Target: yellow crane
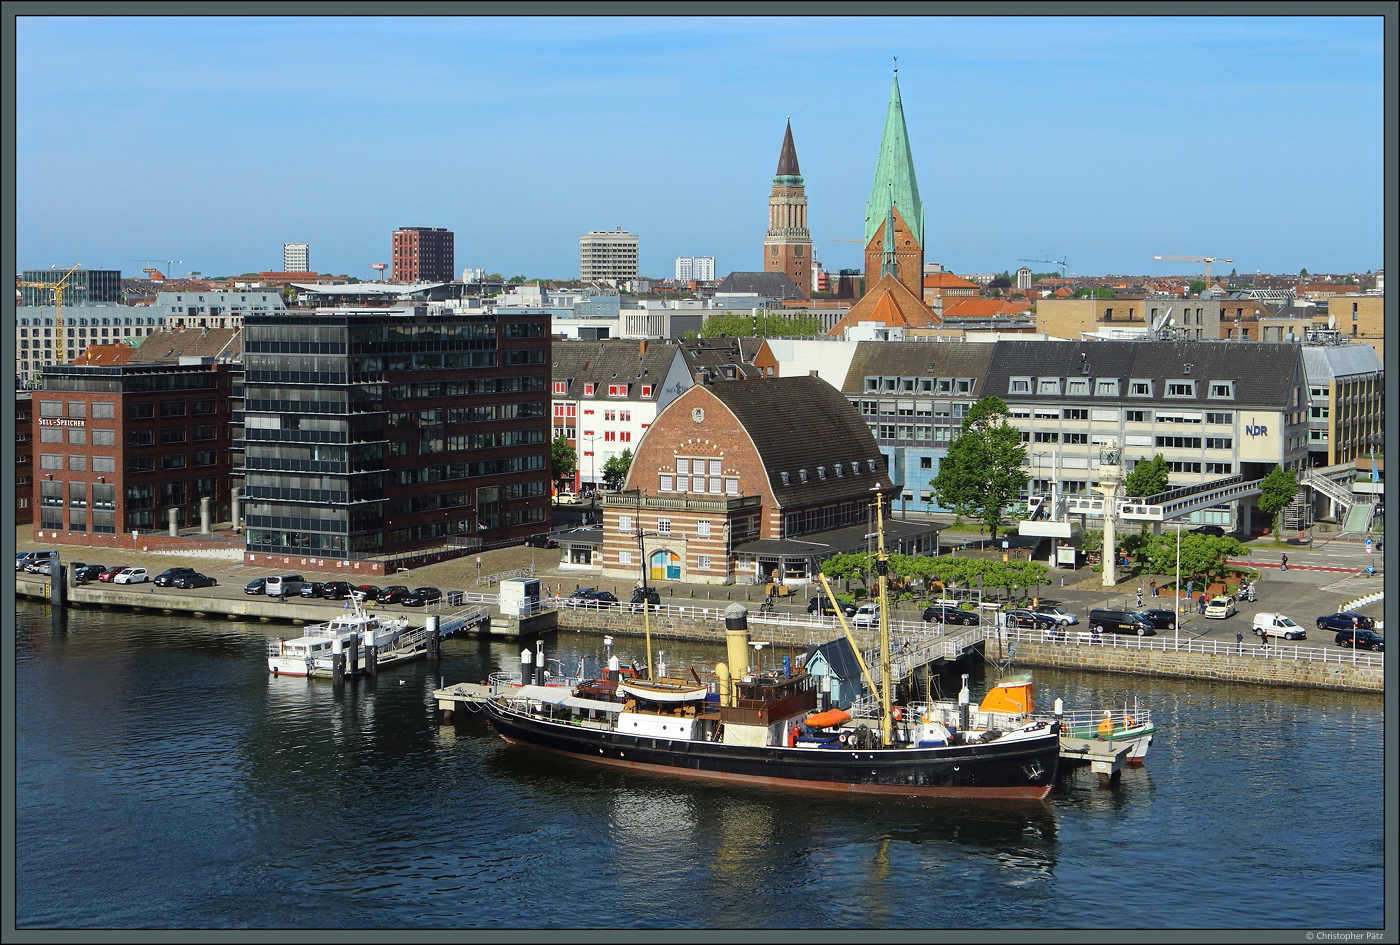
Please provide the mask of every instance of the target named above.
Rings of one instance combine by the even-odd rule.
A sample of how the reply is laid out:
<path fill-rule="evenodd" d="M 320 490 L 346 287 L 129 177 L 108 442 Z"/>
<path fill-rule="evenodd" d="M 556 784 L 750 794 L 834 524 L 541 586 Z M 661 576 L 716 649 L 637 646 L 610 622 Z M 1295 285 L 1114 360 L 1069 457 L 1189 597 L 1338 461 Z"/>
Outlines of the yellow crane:
<path fill-rule="evenodd" d="M 55 309 L 55 346 L 57 363 L 63 364 L 68 362 L 66 336 L 64 332 L 62 316 L 62 303 L 63 293 L 74 273 L 81 268 L 81 264 L 75 264 L 55 283 L 35 281 L 23 281 L 16 283 L 22 287 L 46 288 L 53 290 Z"/>
<path fill-rule="evenodd" d="M 1152 257 L 1155 259 L 1161 259 L 1200 262 L 1204 263 L 1205 279 L 1208 289 L 1211 284 L 1210 266 L 1214 262 L 1219 262 L 1232 263 L 1233 259 L 1227 259 L 1205 256 L 1173 255 L 1159 255 Z"/>

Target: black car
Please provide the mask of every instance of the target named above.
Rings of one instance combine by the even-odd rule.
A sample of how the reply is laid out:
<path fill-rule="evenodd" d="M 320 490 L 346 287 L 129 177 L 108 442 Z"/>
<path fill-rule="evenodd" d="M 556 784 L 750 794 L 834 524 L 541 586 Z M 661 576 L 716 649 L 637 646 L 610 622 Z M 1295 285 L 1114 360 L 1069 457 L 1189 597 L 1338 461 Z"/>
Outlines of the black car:
<path fill-rule="evenodd" d="M 105 566 L 97 564 L 85 565 L 74 565 L 73 572 L 74 580 L 79 583 L 85 583 L 91 581 L 96 581 L 101 573 L 106 570 Z"/>
<path fill-rule="evenodd" d="M 255 578 L 246 585 L 244 589 L 245 594 L 259 596 L 265 596 L 265 578 Z"/>
<path fill-rule="evenodd" d="M 814 614 L 819 613 L 824 616 L 836 616 L 838 606 L 842 614 L 847 617 L 853 617 L 858 607 L 854 604 L 841 601 L 832 602 L 824 597 L 811 597 L 807 607 L 807 614 Z"/>
<path fill-rule="evenodd" d="M 1152 628 L 1162 630 L 1170 630 L 1176 628 L 1176 616 L 1172 611 L 1164 609 L 1148 609 L 1137 612 Z"/>
<path fill-rule="evenodd" d="M 1318 616 L 1316 623 L 1318 630 L 1337 631 L 1357 629 L 1374 630 L 1374 619 L 1355 612 L 1341 612 L 1332 615 Z"/>
<path fill-rule="evenodd" d="M 402 585 L 392 585 L 384 588 L 379 594 L 377 599 L 379 603 L 386 604 L 403 603 L 405 598 L 410 595 L 411 590 L 408 586 Z"/>
<path fill-rule="evenodd" d="M 304 598 L 319 599 L 323 596 L 324 582 L 304 582 L 299 591 L 299 596 Z"/>
<path fill-rule="evenodd" d="M 321 596 L 328 600 L 343 600 L 350 597 L 355 592 L 355 587 L 347 582 L 341 581 L 325 582 L 321 587 Z"/>
<path fill-rule="evenodd" d="M 559 548 L 557 540 L 547 535 L 535 535 L 526 539 L 525 544 L 530 547 L 547 548 Z"/>
<path fill-rule="evenodd" d="M 661 602 L 658 592 L 653 588 L 646 588 L 645 591 L 641 588 L 635 588 L 630 601 L 630 611 L 635 613 L 640 612 L 644 604 L 649 604 L 654 607 L 659 606 Z"/>
<path fill-rule="evenodd" d="M 924 622 L 937 622 L 949 624 L 975 626 L 980 624 L 980 618 L 976 613 L 958 608 L 950 605 L 935 604 L 927 607 L 923 610 L 922 618 Z"/>
<path fill-rule="evenodd" d="M 1059 622 L 1047 615 L 1024 609 L 1003 610 L 1003 619 L 1007 627 L 1031 629 L 1053 629 L 1059 626 Z"/>
<path fill-rule="evenodd" d="M 1204 524 L 1191 529 L 1190 534 L 1203 534 L 1218 537 L 1223 537 L 1226 533 L 1222 526 L 1211 524 Z"/>
<path fill-rule="evenodd" d="M 1337 633 L 1335 640 L 1336 645 L 1350 648 L 1370 650 L 1380 652 L 1384 651 L 1384 639 L 1373 630 L 1357 629 L 1347 629 Z"/>
<path fill-rule="evenodd" d="M 439 602 L 442 598 L 442 593 L 440 589 L 435 587 L 417 587 L 396 601 L 403 606 L 424 606 L 428 604 Z"/>
<path fill-rule="evenodd" d="M 185 567 L 176 567 L 165 570 L 152 581 L 154 585 L 160 587 L 172 586 L 176 578 L 198 574 L 194 569 Z"/>
<path fill-rule="evenodd" d="M 187 589 L 216 586 L 218 583 L 216 579 L 198 572 L 187 574 L 181 574 L 172 579 L 170 586 L 177 588 Z"/>
<path fill-rule="evenodd" d="M 592 588 L 578 588 L 564 599 L 565 606 L 598 609 L 609 608 L 618 602 L 618 598 L 610 592 L 597 590 Z"/>

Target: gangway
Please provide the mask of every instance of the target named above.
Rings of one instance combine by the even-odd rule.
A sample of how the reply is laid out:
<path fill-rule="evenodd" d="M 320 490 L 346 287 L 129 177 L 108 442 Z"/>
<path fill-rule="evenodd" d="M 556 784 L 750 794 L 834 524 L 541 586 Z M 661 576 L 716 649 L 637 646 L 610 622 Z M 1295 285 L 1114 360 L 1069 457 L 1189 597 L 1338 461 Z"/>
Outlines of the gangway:
<path fill-rule="evenodd" d="M 1116 517 L 1120 520 L 1161 522 L 1182 517 L 1196 511 L 1211 508 L 1227 502 L 1258 494 L 1263 479 L 1245 480 L 1242 474 L 1204 483 L 1186 486 L 1143 498 L 1118 499 Z M 1104 498 L 1087 496 L 1067 496 L 1065 502 L 1068 513 L 1102 518 L 1104 509 Z"/>

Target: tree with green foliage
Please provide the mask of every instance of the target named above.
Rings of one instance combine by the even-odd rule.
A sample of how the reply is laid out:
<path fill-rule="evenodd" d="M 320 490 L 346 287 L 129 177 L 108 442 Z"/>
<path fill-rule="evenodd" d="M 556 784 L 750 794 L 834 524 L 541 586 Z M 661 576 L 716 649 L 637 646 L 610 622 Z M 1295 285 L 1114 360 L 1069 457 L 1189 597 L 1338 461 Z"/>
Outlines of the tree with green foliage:
<path fill-rule="evenodd" d="M 1248 549 L 1233 537 L 1183 532 L 1180 536 L 1180 575 L 1182 580 L 1200 583 L 1208 583 L 1221 580 L 1229 569 L 1228 562 L 1230 558 L 1248 554 Z M 1148 535 L 1137 553 L 1147 572 L 1159 574 L 1177 574 L 1177 534 Z"/>
<path fill-rule="evenodd" d="M 1309 275 L 1308 270 L 1305 268 L 1301 268 L 1299 274 L 1299 279 L 1306 279 Z"/>
<path fill-rule="evenodd" d="M 994 396 L 986 396 L 974 403 L 964 418 L 958 433 L 950 443 L 947 454 L 941 461 L 938 474 L 929 484 L 939 504 L 962 515 L 978 518 L 988 527 L 994 541 L 1006 509 L 1017 501 L 1028 480 L 1023 468 L 1026 456 L 1020 432 L 1008 423 L 1008 408 L 1004 401 Z"/>
<path fill-rule="evenodd" d="M 1128 475 L 1122 479 L 1123 496 L 1131 498 L 1143 498 L 1167 491 L 1170 471 L 1163 454 L 1158 453 L 1150 460 L 1139 460 Z"/>
<path fill-rule="evenodd" d="M 1207 283 L 1203 280 L 1192 280 L 1188 286 L 1188 291 L 1194 295 L 1198 295 L 1207 288 Z"/>
<path fill-rule="evenodd" d="M 621 489 L 626 479 L 633 457 L 632 451 L 628 448 L 621 453 L 612 457 L 605 462 L 603 470 L 604 486 L 609 490 L 615 491 Z"/>
<path fill-rule="evenodd" d="M 556 482 L 560 482 L 573 475 L 577 467 L 577 453 L 575 447 L 570 444 L 567 438 L 561 433 L 551 442 L 551 475 Z"/>
<path fill-rule="evenodd" d="M 821 319 L 803 310 L 791 313 L 762 311 L 752 316 L 734 314 L 716 315 L 705 319 L 698 335 L 703 338 L 725 337 L 769 337 L 814 336 L 822 333 Z"/>
<path fill-rule="evenodd" d="M 1112 299 L 1116 298 L 1115 293 L 1110 289 L 1095 287 L 1082 287 L 1074 290 L 1071 295 L 1071 298 L 1077 298 Z"/>
<path fill-rule="evenodd" d="M 1286 471 L 1278 464 L 1260 483 L 1260 493 L 1256 500 L 1256 508 L 1271 519 L 1273 533 L 1277 535 L 1281 511 L 1292 502 L 1298 491 L 1297 471 L 1290 470 Z"/>

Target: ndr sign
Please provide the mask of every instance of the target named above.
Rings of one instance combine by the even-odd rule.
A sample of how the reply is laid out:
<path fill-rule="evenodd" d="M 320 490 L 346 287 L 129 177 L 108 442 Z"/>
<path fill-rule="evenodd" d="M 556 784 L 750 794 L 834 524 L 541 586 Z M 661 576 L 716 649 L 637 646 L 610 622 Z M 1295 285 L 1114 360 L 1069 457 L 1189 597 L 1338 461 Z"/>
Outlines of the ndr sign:
<path fill-rule="evenodd" d="M 1243 427 L 1243 431 L 1250 436 L 1260 436 L 1267 435 L 1267 426 L 1258 424 L 1248 424 Z"/>

